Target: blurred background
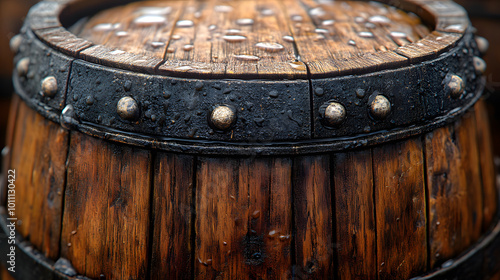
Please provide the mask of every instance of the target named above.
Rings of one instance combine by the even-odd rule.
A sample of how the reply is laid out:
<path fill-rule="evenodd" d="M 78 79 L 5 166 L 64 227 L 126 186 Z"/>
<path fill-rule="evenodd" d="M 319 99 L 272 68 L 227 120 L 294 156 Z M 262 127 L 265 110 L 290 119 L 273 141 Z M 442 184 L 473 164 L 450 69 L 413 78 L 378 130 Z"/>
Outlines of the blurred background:
<path fill-rule="evenodd" d="M 494 141 L 493 140 L 496 155 L 500 155 L 500 33 L 500 0 L 456 0 L 454 1 L 466 8 L 472 21 L 473 26 L 477 28 L 477 34 L 487 39 L 490 44 L 489 50 L 484 58 L 488 65 L 488 69 L 486 75 L 488 83 L 486 91 L 489 100 L 488 104 Z M 9 46 L 10 39 L 19 32 L 22 22 L 30 7 L 38 2 L 37 0 L 0 0 L 0 149 L 5 145 L 5 133 L 9 107 L 13 88 L 11 82 L 11 76 L 13 56 Z"/>

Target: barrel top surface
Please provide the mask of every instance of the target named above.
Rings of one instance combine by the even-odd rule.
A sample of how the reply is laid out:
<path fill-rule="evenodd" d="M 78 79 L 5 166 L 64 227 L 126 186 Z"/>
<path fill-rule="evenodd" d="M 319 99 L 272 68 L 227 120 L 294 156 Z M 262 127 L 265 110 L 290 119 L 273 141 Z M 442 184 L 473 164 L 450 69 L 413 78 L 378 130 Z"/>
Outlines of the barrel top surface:
<path fill-rule="evenodd" d="M 35 18 L 31 26 L 40 37 L 49 43 L 85 60 L 119 68 L 179 77 L 256 79 L 299 79 L 341 76 L 346 74 L 401 67 L 413 61 L 425 60 L 431 54 L 439 54 L 453 46 L 465 32 L 469 24 L 465 10 L 451 1 L 409 0 L 383 3 L 379 2 L 351 1 L 278 0 L 264 1 L 249 0 L 237 1 L 212 0 L 202 1 L 187 0 L 175 1 L 142 1 L 124 4 L 131 1 L 119 2 L 120 6 L 99 9 L 98 1 L 55 0 L 47 2 L 32 13 Z M 74 18 L 88 10 L 93 14 L 73 24 Z M 61 41 L 61 38 L 72 38 L 73 44 Z M 58 22 L 69 18 L 70 24 Z"/>
<path fill-rule="evenodd" d="M 150 1 L 134 3 L 102 11 L 85 22 L 76 35 L 93 43 L 110 49 L 110 55 L 126 52 L 153 57 L 163 61 L 158 69 L 170 72 L 208 73 L 244 77 L 248 75 L 295 77 L 305 77 L 307 73 L 306 65 L 314 66 L 312 75 L 339 70 L 335 66 L 354 58 L 371 53 L 389 60 L 401 61 L 406 59 L 394 53 L 397 48 L 425 38 L 430 32 L 417 16 L 376 2 L 337 1 L 329 3 L 316 4 L 292 0 L 280 1 L 246 1 L 232 2 L 213 0 L 209 1 Z M 83 52 L 90 55 L 96 49 L 90 49 Z"/>

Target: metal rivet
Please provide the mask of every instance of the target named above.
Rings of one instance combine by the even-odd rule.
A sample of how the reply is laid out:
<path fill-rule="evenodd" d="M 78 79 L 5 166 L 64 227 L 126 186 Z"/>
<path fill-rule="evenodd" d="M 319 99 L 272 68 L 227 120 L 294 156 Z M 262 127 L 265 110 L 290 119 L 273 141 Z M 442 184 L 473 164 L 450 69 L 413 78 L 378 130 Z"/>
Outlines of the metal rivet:
<path fill-rule="evenodd" d="M 56 95 L 58 87 L 56 78 L 54 76 L 51 76 L 44 78 L 41 83 L 42 93 L 43 96 L 52 97 Z"/>
<path fill-rule="evenodd" d="M 370 107 L 370 112 L 373 117 L 380 120 L 385 118 L 390 114 L 391 110 L 391 106 L 390 102 L 385 96 L 381 95 L 376 95 L 372 102 L 371 100 Z"/>
<path fill-rule="evenodd" d="M 483 37 L 477 36 L 475 38 L 478 49 L 483 56 L 486 52 L 487 52 L 489 48 L 489 44 L 488 40 Z"/>
<path fill-rule="evenodd" d="M 67 105 L 63 110 L 60 116 L 60 122 L 62 127 L 69 130 L 75 128 L 79 123 L 79 122 L 76 116 L 76 113 L 72 105 Z"/>
<path fill-rule="evenodd" d="M 119 116 L 123 119 L 132 121 L 137 120 L 140 116 L 140 109 L 138 104 L 133 98 L 129 96 L 126 96 L 121 98 L 118 102 L 117 107 L 117 112 Z"/>
<path fill-rule="evenodd" d="M 13 36 L 10 41 L 9 46 L 10 44 L 10 48 L 13 53 L 18 53 L 23 39 L 21 35 L 19 34 L 14 36 Z"/>
<path fill-rule="evenodd" d="M 28 72 L 29 68 L 30 60 L 29 58 L 22 58 L 22 59 L 18 61 L 16 68 L 17 72 L 19 76 L 26 76 Z"/>
<path fill-rule="evenodd" d="M 483 74 L 486 70 L 487 66 L 485 61 L 482 59 L 478 57 L 474 57 L 473 60 L 474 66 L 477 74 Z"/>
<path fill-rule="evenodd" d="M 220 130 L 226 130 L 230 128 L 236 121 L 236 114 L 234 110 L 228 106 L 224 105 L 220 105 L 213 110 L 210 115 L 210 120 L 214 127 Z"/>
<path fill-rule="evenodd" d="M 345 107 L 341 104 L 336 102 L 332 102 L 328 104 L 328 105 L 322 113 L 322 116 L 327 126 L 336 126 L 342 123 L 344 120 L 346 116 L 346 112 Z"/>
<path fill-rule="evenodd" d="M 450 90 L 450 96 L 455 99 L 459 98 L 463 93 L 465 89 L 465 84 L 462 78 L 456 75 L 451 75 L 450 80 L 447 85 Z"/>

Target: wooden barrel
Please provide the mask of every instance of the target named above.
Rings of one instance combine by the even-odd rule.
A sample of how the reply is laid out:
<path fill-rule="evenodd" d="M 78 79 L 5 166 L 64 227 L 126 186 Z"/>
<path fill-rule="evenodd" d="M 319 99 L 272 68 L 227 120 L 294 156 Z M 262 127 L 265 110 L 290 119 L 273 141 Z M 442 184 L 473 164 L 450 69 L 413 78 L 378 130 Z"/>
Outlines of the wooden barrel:
<path fill-rule="evenodd" d="M 482 76 L 486 66 L 480 56 L 471 25 L 463 8 L 450 1 L 405 0 L 380 2 L 307 0 L 231 1 L 145 1 L 137 2 L 82 0 L 42 1 L 31 10 L 18 40 L 14 81 L 17 94 L 12 105 L 5 160 L 10 181 L 3 185 L 3 227 L 7 237 L 15 226 L 17 269 L 12 275 L 21 279 L 290 279 L 491 279 L 499 276 L 500 226 L 496 223 L 498 199 L 487 114 L 482 96 L 485 80 Z M 0 251 L 8 251 L 7 238 L 2 237 Z M 0 260 L 9 261 L 8 255 L 1 253 Z"/>

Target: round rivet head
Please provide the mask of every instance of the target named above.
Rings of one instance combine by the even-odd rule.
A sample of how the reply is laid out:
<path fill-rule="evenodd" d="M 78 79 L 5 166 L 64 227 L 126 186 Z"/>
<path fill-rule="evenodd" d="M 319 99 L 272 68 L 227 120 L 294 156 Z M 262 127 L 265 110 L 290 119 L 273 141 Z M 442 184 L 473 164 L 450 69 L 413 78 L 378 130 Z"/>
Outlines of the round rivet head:
<path fill-rule="evenodd" d="M 117 112 L 120 117 L 125 120 L 133 121 L 138 119 L 140 116 L 140 109 L 138 104 L 133 98 L 129 96 L 126 96 L 121 98 L 118 102 L 117 107 Z"/>
<path fill-rule="evenodd" d="M 488 40 L 483 37 L 477 36 L 475 38 L 477 46 L 478 46 L 479 52 L 483 55 L 487 52 L 489 48 L 489 44 Z"/>
<path fill-rule="evenodd" d="M 456 75 L 451 75 L 450 80 L 447 85 L 450 91 L 450 96 L 455 99 L 459 98 L 463 93 L 465 90 L 465 84 L 462 78 Z"/>
<path fill-rule="evenodd" d="M 391 105 L 389 100 L 384 96 L 379 94 L 379 95 L 374 96 L 376 97 L 371 101 L 370 106 L 370 112 L 373 118 L 381 120 L 387 118 L 391 111 Z"/>
<path fill-rule="evenodd" d="M 29 68 L 30 60 L 29 58 L 21 58 L 23 59 L 19 60 L 16 66 L 16 69 L 19 76 L 26 76 L 28 72 Z"/>
<path fill-rule="evenodd" d="M 44 78 L 41 83 L 42 93 L 42 95 L 48 97 L 52 97 L 56 95 L 58 87 L 56 78 L 52 76 L 47 76 L 49 77 Z"/>
<path fill-rule="evenodd" d="M 226 105 L 222 105 L 218 106 L 211 112 L 210 117 L 210 121 L 213 126 L 217 129 L 222 130 L 227 130 L 232 126 L 233 126 L 236 121 L 236 114 L 234 110 L 228 106 Z"/>
<path fill-rule="evenodd" d="M 477 74 L 481 74 L 481 76 L 485 72 L 487 67 L 486 62 L 482 59 L 478 57 L 474 57 L 473 59 L 474 67 L 476 71 Z"/>
<path fill-rule="evenodd" d="M 10 44 L 10 48 L 13 53 L 18 53 L 23 39 L 21 35 L 19 34 L 14 36 L 13 36 L 10 41 L 9 46 Z"/>
<path fill-rule="evenodd" d="M 331 102 L 326 106 L 325 110 L 321 114 L 326 125 L 331 126 L 337 126 L 341 124 L 344 120 L 346 116 L 346 112 L 345 108 L 342 104 L 335 102 Z"/>

